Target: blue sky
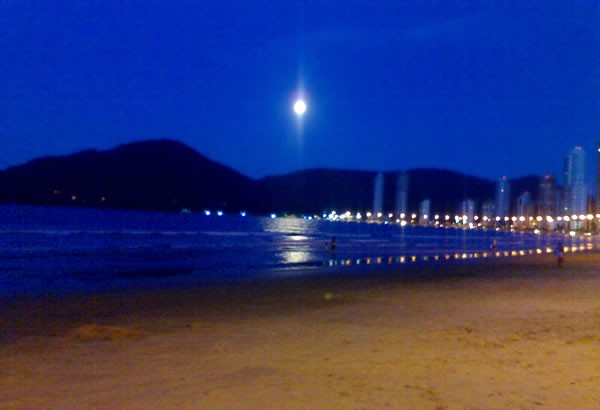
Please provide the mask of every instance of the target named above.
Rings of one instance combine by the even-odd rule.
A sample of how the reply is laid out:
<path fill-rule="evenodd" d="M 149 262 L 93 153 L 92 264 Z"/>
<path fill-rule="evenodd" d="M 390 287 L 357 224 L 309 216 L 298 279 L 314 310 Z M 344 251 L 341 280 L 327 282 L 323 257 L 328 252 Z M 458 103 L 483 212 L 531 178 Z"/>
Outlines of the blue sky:
<path fill-rule="evenodd" d="M 577 144 L 587 151 L 588 182 L 592 184 L 596 141 L 600 139 L 600 7 L 598 1 L 420 1 L 416 2 L 300 1 L 48 1 L 0 0 L 0 169 L 40 156 L 64 154 L 88 148 L 107 149 L 126 142 L 163 137 L 178 139 L 210 157 L 253 177 L 284 173 L 303 168 L 322 167 L 376 170 L 396 170 L 419 167 L 445 168 L 489 178 L 550 173 L 560 176 L 564 155 Z M 300 126 L 290 107 L 299 91 L 305 94 L 309 108 Z"/>

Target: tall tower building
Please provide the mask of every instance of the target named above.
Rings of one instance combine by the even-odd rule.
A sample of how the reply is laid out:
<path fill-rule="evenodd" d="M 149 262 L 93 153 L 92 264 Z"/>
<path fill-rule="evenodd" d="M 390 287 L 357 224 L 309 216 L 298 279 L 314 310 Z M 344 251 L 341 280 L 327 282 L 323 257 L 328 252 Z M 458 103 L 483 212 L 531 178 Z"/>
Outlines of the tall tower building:
<path fill-rule="evenodd" d="M 429 199 L 425 199 L 420 203 L 419 210 L 419 224 L 428 224 L 430 219 L 431 206 L 431 202 Z"/>
<path fill-rule="evenodd" d="M 474 221 L 475 211 L 475 201 L 468 199 L 463 201 L 459 204 L 458 215 L 464 220 L 465 215 L 468 222 L 472 222 Z"/>
<path fill-rule="evenodd" d="M 527 217 L 532 216 L 532 206 L 533 204 L 530 192 L 525 192 L 517 197 L 516 214 L 517 217 Z"/>
<path fill-rule="evenodd" d="M 408 193 L 409 177 L 406 172 L 402 172 L 397 174 L 396 179 L 396 183 L 395 214 L 398 216 L 402 214 L 407 214 L 408 210 Z"/>
<path fill-rule="evenodd" d="M 377 173 L 374 180 L 374 192 L 373 209 L 373 213 L 376 215 L 383 212 L 383 205 L 384 183 L 384 177 L 383 173 Z"/>
<path fill-rule="evenodd" d="M 559 192 L 556 185 L 556 181 L 554 175 L 546 175 L 540 180 L 538 192 L 538 201 L 537 214 L 543 216 L 557 216 L 561 213 L 559 209 L 559 198 L 558 196 Z"/>
<path fill-rule="evenodd" d="M 577 215 L 586 214 L 587 208 L 587 187 L 585 184 L 585 151 L 580 147 L 576 147 L 565 157 L 564 171 L 565 207 L 565 214 L 570 215 Z"/>
<path fill-rule="evenodd" d="M 491 219 L 495 216 L 495 202 L 491 200 L 490 200 L 483 203 L 481 209 L 482 217 L 485 217 Z"/>
<path fill-rule="evenodd" d="M 504 176 L 498 180 L 496 184 L 495 207 L 497 217 L 504 217 L 509 216 L 510 208 L 510 183 L 507 178 Z"/>

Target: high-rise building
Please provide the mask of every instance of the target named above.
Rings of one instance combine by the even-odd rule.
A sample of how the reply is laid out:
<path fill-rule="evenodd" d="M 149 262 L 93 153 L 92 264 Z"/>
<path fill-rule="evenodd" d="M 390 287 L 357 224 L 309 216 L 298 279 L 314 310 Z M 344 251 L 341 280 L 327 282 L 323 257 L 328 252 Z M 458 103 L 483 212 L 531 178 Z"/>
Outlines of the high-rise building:
<path fill-rule="evenodd" d="M 426 224 L 429 222 L 430 218 L 431 202 L 429 199 L 425 199 L 420 203 L 419 210 L 419 224 Z"/>
<path fill-rule="evenodd" d="M 495 202 L 491 200 L 487 201 L 482 204 L 481 214 L 482 212 L 482 217 L 487 218 L 491 220 L 495 215 Z"/>
<path fill-rule="evenodd" d="M 464 222 L 465 216 L 468 222 L 472 222 L 474 221 L 475 211 L 475 201 L 467 199 L 467 200 L 462 201 L 459 206 L 458 213 L 458 214 L 463 220 Z"/>
<path fill-rule="evenodd" d="M 585 184 L 585 151 L 580 147 L 576 147 L 565 157 L 564 172 L 564 188 L 565 192 L 564 211 L 565 215 L 577 215 L 586 214 L 587 208 L 587 187 Z"/>
<path fill-rule="evenodd" d="M 540 181 L 538 192 L 537 214 L 543 216 L 557 216 L 562 213 L 559 208 L 560 204 L 559 197 L 559 190 L 556 185 L 556 181 L 554 175 L 545 175 Z"/>
<path fill-rule="evenodd" d="M 396 195 L 395 212 L 397 216 L 403 214 L 407 214 L 408 210 L 408 193 L 409 177 L 406 172 L 402 172 L 397 174 L 396 179 Z"/>
<path fill-rule="evenodd" d="M 510 183 L 507 178 L 504 176 L 497 181 L 496 186 L 495 206 L 496 216 L 500 217 L 504 217 L 509 216 L 510 208 Z"/>
<path fill-rule="evenodd" d="M 517 197 L 516 212 L 516 216 L 520 218 L 521 217 L 526 217 L 533 216 L 533 203 L 531 195 L 529 192 L 525 192 Z"/>
<path fill-rule="evenodd" d="M 374 180 L 374 190 L 373 209 L 373 213 L 377 216 L 378 214 L 383 212 L 383 205 L 384 183 L 384 177 L 383 173 L 377 173 Z"/>

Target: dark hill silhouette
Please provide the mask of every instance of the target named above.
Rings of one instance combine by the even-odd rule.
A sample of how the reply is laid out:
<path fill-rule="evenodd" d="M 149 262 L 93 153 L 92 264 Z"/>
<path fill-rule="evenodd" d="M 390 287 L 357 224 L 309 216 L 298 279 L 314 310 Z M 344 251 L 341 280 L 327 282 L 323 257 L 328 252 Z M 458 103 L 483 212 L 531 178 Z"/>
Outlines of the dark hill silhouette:
<path fill-rule="evenodd" d="M 260 181 L 264 191 L 270 194 L 269 199 L 273 209 L 301 213 L 308 209 L 317 210 L 327 210 L 334 209 L 341 211 L 348 209 L 364 211 L 373 210 L 374 179 L 377 173 L 365 171 L 351 171 L 324 169 L 312 169 L 281 176 L 267 177 Z M 494 182 L 487 180 L 450 171 L 435 169 L 416 169 L 407 171 L 410 178 L 408 196 L 408 210 L 417 211 L 422 200 L 431 199 L 431 212 L 456 212 L 461 201 L 471 199 L 481 203 L 494 197 Z M 384 210 L 389 211 L 395 210 L 396 176 L 398 172 L 385 172 L 384 177 Z"/>
<path fill-rule="evenodd" d="M 418 169 L 407 172 L 410 176 L 409 193 L 409 209 L 418 211 L 420 202 L 425 199 L 431 199 L 431 209 L 432 213 L 448 213 L 453 214 L 457 212 L 461 201 L 472 200 L 476 202 L 476 206 L 479 208 L 483 202 L 493 199 L 495 194 L 495 186 L 494 182 L 473 176 L 470 176 L 451 171 L 436 169 Z"/>
<path fill-rule="evenodd" d="M 41 158 L 0 172 L 0 202 L 11 203 L 51 205 L 67 205 L 176 211 L 186 208 L 196 211 L 206 209 L 222 209 L 228 212 L 246 210 L 257 213 L 280 212 L 310 214 L 333 209 L 339 210 L 367 211 L 372 209 L 375 172 L 325 169 L 311 169 L 284 175 L 253 180 L 227 167 L 209 159 L 183 144 L 172 140 L 163 139 L 131 143 L 106 151 L 89 150 L 65 156 Z M 492 181 L 451 171 L 435 169 L 409 169 L 409 211 L 416 212 L 422 199 L 431 199 L 431 212 L 455 213 L 461 201 L 468 199 L 476 201 L 478 209 L 483 202 L 494 198 L 495 185 Z M 513 206 L 518 195 L 527 190 L 536 196 L 539 177 L 530 176 L 513 180 L 511 192 Z M 386 172 L 384 176 L 384 210 L 394 211 L 396 172 Z"/>
<path fill-rule="evenodd" d="M 163 139 L 126 144 L 108 151 L 89 150 L 62 157 L 48 157 L 37 159 L 20 166 L 9 168 L 1 174 L 0 197 L 1 202 L 44 204 L 62 204 L 162 210 L 178 210 L 184 208 L 219 208 L 229 211 L 236 211 L 252 197 L 253 181 L 235 171 L 205 157 L 180 142 Z"/>
<path fill-rule="evenodd" d="M 348 209 L 357 210 L 369 209 L 372 204 L 373 188 L 373 180 L 375 173 L 366 171 L 357 171 L 322 169 L 313 169 L 293 173 L 281 176 L 275 176 L 267 177 L 259 181 L 261 192 L 265 193 L 265 199 L 270 209 L 279 212 L 304 213 L 319 213 L 324 210 L 344 210 Z"/>

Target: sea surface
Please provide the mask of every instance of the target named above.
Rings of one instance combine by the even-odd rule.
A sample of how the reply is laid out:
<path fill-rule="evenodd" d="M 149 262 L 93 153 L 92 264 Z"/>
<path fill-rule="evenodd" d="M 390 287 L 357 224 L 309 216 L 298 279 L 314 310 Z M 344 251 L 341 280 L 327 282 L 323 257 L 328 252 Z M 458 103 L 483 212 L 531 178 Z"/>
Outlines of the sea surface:
<path fill-rule="evenodd" d="M 170 213 L 20 206 L 0 206 L 0 297 L 69 292 L 91 292 L 126 287 L 154 287 L 236 281 L 302 274 L 337 272 L 364 265 L 406 266 L 417 263 L 447 263 L 463 259 L 519 256 L 536 253 L 547 253 L 560 241 L 572 251 L 582 251 L 599 247 L 598 237 L 502 232 L 487 230 L 388 225 L 362 222 L 336 222 L 295 218 L 271 218 L 234 215 L 211 215 L 183 213 Z M 334 235 L 338 244 L 334 253 L 326 245 Z M 497 245 L 496 251 L 490 252 L 490 244 L 495 240 Z"/>

